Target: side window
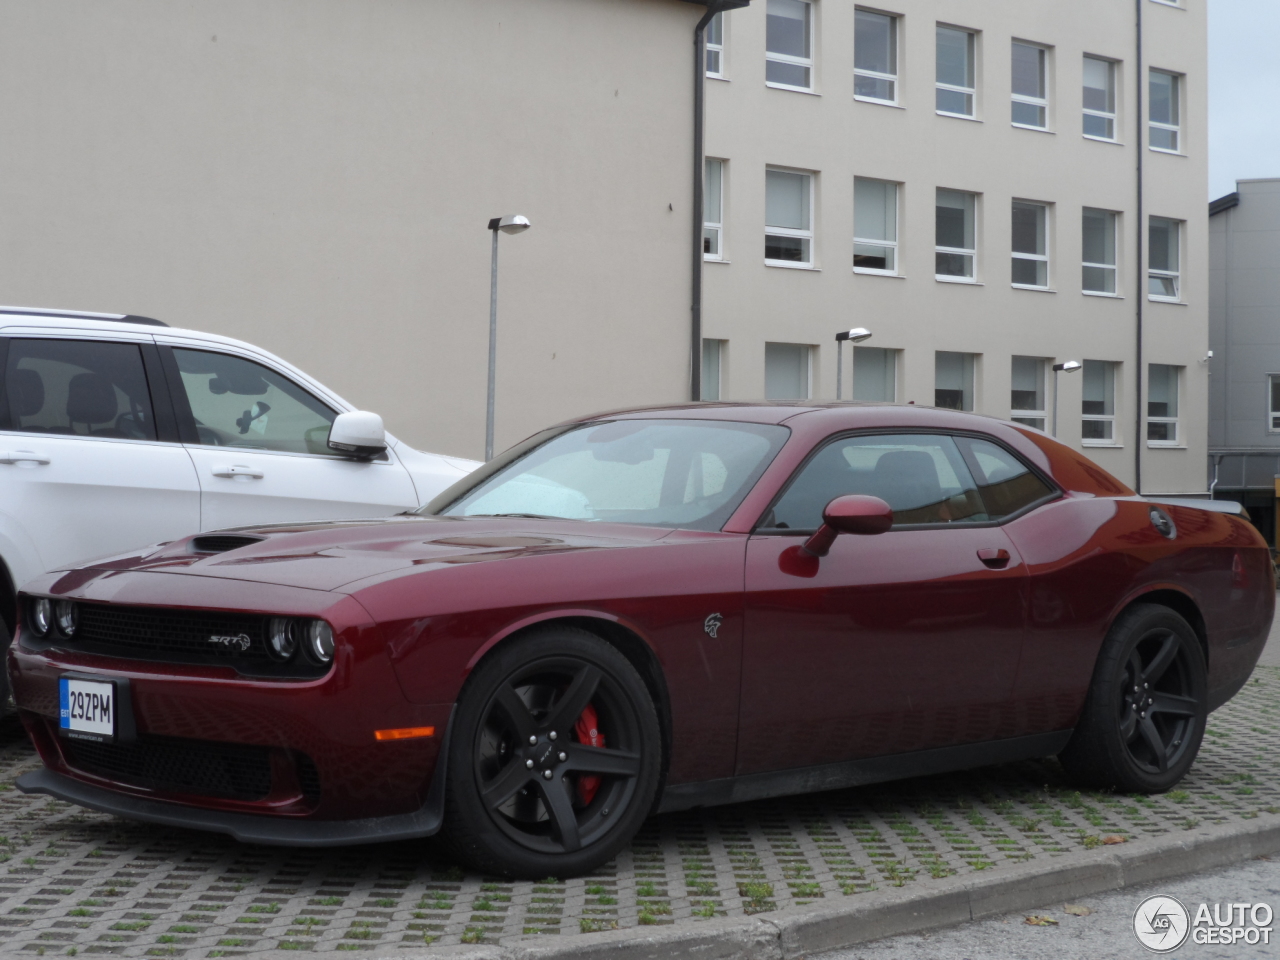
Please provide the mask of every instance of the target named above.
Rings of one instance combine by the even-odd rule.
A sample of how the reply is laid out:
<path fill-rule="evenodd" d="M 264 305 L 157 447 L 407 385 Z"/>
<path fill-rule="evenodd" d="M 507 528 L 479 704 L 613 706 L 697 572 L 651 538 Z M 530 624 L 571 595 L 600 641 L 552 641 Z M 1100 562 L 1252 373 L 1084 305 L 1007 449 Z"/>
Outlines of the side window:
<path fill-rule="evenodd" d="M 982 500 L 991 519 L 996 520 L 1014 513 L 1051 494 L 1055 491 L 1007 450 L 989 441 L 961 437 L 957 441 L 967 451 Z"/>
<path fill-rule="evenodd" d="M 828 443 L 799 473 L 762 524 L 765 528 L 811 530 L 821 525 L 822 510 L 833 498 L 853 494 L 872 495 L 887 501 L 894 511 L 894 528 L 923 524 L 980 522 L 989 520 L 973 479 L 953 439 L 948 436 L 918 435 L 851 436 Z"/>
<path fill-rule="evenodd" d="M 200 444 L 314 454 L 332 454 L 327 445 L 329 430 L 336 412 L 285 377 L 255 362 L 222 353 L 174 348 L 173 352 L 195 423 Z"/>
<path fill-rule="evenodd" d="M 9 344 L 4 380 L 11 421 L 8 428 L 19 431 L 63 435 L 154 441 L 157 437 L 149 389 L 140 348 L 136 344 L 58 339 L 12 339 Z"/>

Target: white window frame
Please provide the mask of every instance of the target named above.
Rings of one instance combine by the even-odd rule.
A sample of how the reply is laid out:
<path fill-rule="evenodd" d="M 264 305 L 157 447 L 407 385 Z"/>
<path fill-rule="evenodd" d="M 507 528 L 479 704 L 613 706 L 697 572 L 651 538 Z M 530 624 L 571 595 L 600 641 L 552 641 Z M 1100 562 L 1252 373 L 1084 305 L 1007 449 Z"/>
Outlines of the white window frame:
<path fill-rule="evenodd" d="M 1154 216 L 1148 218 L 1147 252 L 1148 256 L 1148 300 L 1155 302 L 1178 303 L 1182 302 L 1181 271 L 1181 265 L 1183 261 L 1183 230 L 1184 222 L 1170 218 Z M 1150 227 L 1153 220 L 1161 220 L 1173 225 L 1175 239 L 1177 246 L 1177 269 L 1172 271 L 1154 269 L 1150 264 Z M 1150 293 L 1150 280 L 1153 276 L 1172 280 L 1175 292 L 1175 296 L 1169 297 Z"/>
<path fill-rule="evenodd" d="M 863 102 L 894 106 L 899 105 L 899 76 L 897 72 L 890 74 L 856 67 L 856 47 L 855 49 L 855 90 L 854 99 Z M 893 86 L 894 97 L 890 100 L 856 94 L 856 79 L 858 75 L 891 82 Z M 891 43 L 895 68 L 899 67 L 901 54 L 900 45 L 900 16 L 869 8 L 857 7 L 855 11 L 855 45 L 856 43 L 856 15 L 859 11 L 888 18 L 891 22 Z"/>
<path fill-rule="evenodd" d="M 704 161 L 704 248 L 703 256 L 705 261 L 725 261 L 724 242 L 724 182 L 727 163 L 723 159 L 707 157 Z M 720 169 L 719 188 L 719 200 L 720 220 L 716 222 L 706 219 L 706 204 L 709 194 L 706 190 L 706 167 L 712 164 L 718 164 Z M 716 236 L 716 251 L 712 253 L 706 251 L 706 236 L 707 232 L 714 232 Z"/>
<path fill-rule="evenodd" d="M 898 246 L 899 242 L 901 203 L 901 190 L 902 184 L 894 181 L 885 181 L 875 178 L 855 177 L 855 234 L 854 239 L 855 251 L 858 244 L 864 244 L 889 248 L 893 251 L 894 269 L 881 270 L 853 265 L 854 273 L 885 276 L 898 276 L 900 261 Z M 856 235 L 856 200 L 858 180 L 877 181 L 891 185 L 894 189 L 894 240 L 882 240 L 867 238 L 861 238 Z"/>
<path fill-rule="evenodd" d="M 796 0 L 809 8 L 806 20 L 806 44 L 810 55 L 806 58 L 769 51 L 766 32 L 766 72 L 768 61 L 808 67 L 809 85 L 804 87 L 766 80 L 766 86 L 771 88 L 810 93 L 814 92 L 814 81 L 815 77 L 813 52 L 814 48 L 814 0 Z M 767 18 L 767 0 L 765 0 Z"/>
<path fill-rule="evenodd" d="M 701 394 L 700 399 L 706 401 L 719 401 L 724 399 L 724 370 L 728 341 L 705 337 L 702 341 L 701 372 L 700 382 Z M 714 389 L 709 389 L 712 380 L 714 380 Z"/>
<path fill-rule="evenodd" d="M 766 341 L 766 394 L 768 381 L 767 366 L 768 345 L 772 343 L 779 346 L 798 347 L 803 349 L 805 353 L 804 382 L 804 396 L 795 399 L 812 399 L 814 394 L 814 359 L 817 348 L 811 344 L 796 343 L 787 341 Z"/>
<path fill-rule="evenodd" d="M 1052 279 L 1050 268 L 1050 205 L 1043 202 L 1014 198 L 1011 202 L 1010 211 L 1012 219 L 1013 204 L 1022 204 L 1028 206 L 1039 207 L 1043 212 L 1044 254 L 1032 254 L 1013 251 L 1011 243 L 1011 260 L 1024 260 L 1045 263 L 1045 281 L 1044 285 L 1022 284 L 1011 281 L 1011 286 L 1018 289 L 1022 289 L 1043 291 L 1051 289 Z"/>
<path fill-rule="evenodd" d="M 970 257 L 971 271 L 968 276 L 956 275 L 944 275 L 936 272 L 936 256 L 935 260 L 935 280 L 942 282 L 978 284 L 977 256 L 979 208 L 980 200 L 979 194 L 970 191 L 956 190 L 949 188 L 936 188 L 947 189 L 955 193 L 967 194 L 973 198 L 973 249 L 946 247 L 937 244 L 936 229 L 935 224 L 935 253 L 958 254 Z M 937 197 L 935 189 L 935 218 L 937 206 Z"/>
<path fill-rule="evenodd" d="M 1157 366 L 1168 366 L 1174 371 L 1174 402 L 1175 410 L 1180 410 L 1181 406 L 1182 380 L 1184 368 L 1174 365 L 1148 363 L 1148 374 L 1146 382 L 1147 392 L 1147 447 L 1177 447 L 1182 446 L 1178 414 L 1171 416 L 1154 416 L 1150 415 L 1151 368 Z M 1150 426 L 1154 423 L 1172 424 L 1172 438 L 1161 440 L 1150 438 Z"/>
<path fill-rule="evenodd" d="M 943 23 L 937 23 L 935 30 L 935 111 L 936 115 L 973 120 L 977 120 L 977 91 L 978 31 Z M 966 34 L 968 38 L 968 57 L 973 86 L 965 87 L 944 83 L 937 80 L 937 29 L 945 29 Z M 967 114 L 941 110 L 936 107 L 936 90 L 944 90 L 968 95 L 970 98 L 971 112 Z"/>
<path fill-rule="evenodd" d="M 1081 266 L 1110 271 L 1113 277 L 1113 284 L 1114 290 L 1110 292 L 1084 289 L 1083 284 L 1083 271 L 1082 269 L 1081 288 L 1083 295 L 1119 298 L 1121 296 L 1119 284 L 1120 275 L 1118 270 L 1119 248 L 1119 231 L 1120 213 L 1099 208 L 1081 207 L 1082 222 L 1085 209 L 1096 210 L 1109 216 L 1112 230 L 1112 246 L 1117 262 L 1111 264 L 1090 262 L 1083 259 L 1083 248 Z"/>
<path fill-rule="evenodd" d="M 1117 407 L 1119 363 L 1114 361 L 1094 361 L 1090 360 L 1084 362 L 1096 362 L 1106 364 L 1110 374 L 1111 382 L 1112 412 L 1108 414 L 1086 414 L 1081 409 L 1081 422 L 1102 422 L 1110 424 L 1110 438 L 1085 438 L 1082 431 L 1081 445 L 1088 447 L 1117 447 L 1122 446 L 1116 429 L 1117 423 L 1116 407 Z M 1082 392 L 1082 406 L 1084 401 Z"/>
<path fill-rule="evenodd" d="M 1276 403 L 1276 387 L 1280 385 L 1280 373 L 1269 373 L 1267 377 L 1268 383 L 1268 394 L 1267 401 L 1269 412 L 1267 433 L 1280 433 L 1280 403 Z"/>
<path fill-rule="evenodd" d="M 722 10 L 714 15 L 706 29 L 706 77 L 716 79 L 725 79 L 724 63 L 725 51 L 724 35 L 726 27 L 726 11 Z M 720 39 L 718 43 L 711 40 L 713 26 L 718 26 Z M 715 54 L 717 69 L 712 70 L 710 65 L 711 55 Z"/>
<path fill-rule="evenodd" d="M 851 382 L 850 395 L 856 402 L 858 398 L 856 393 L 859 377 L 857 370 L 859 356 L 866 356 L 865 351 L 874 350 L 880 350 L 885 361 L 885 368 L 888 376 L 892 381 L 891 398 L 865 402 L 898 402 L 900 391 L 900 381 L 899 368 L 902 353 L 901 349 L 889 348 L 873 348 L 858 346 L 854 346 L 852 352 Z"/>
<path fill-rule="evenodd" d="M 1149 72 L 1148 83 L 1148 148 L 1153 151 L 1181 155 L 1183 139 L 1181 135 L 1181 124 L 1183 93 L 1183 75 L 1171 71 L 1152 68 Z M 1153 121 L 1150 116 L 1150 76 L 1155 74 L 1170 77 L 1173 97 L 1174 118 L 1176 122 L 1172 124 Z M 1151 133 L 1155 130 L 1169 131 L 1173 134 L 1175 145 L 1173 149 L 1156 146 L 1151 143 Z"/>
<path fill-rule="evenodd" d="M 808 261 L 777 260 L 766 257 L 764 261 L 766 266 L 780 267 L 794 269 L 814 269 L 816 261 L 814 246 L 814 223 L 816 176 L 814 172 L 774 166 L 766 166 L 766 173 L 771 170 L 789 174 L 800 175 L 808 178 L 808 218 L 809 228 L 805 230 L 773 226 L 765 223 L 765 238 L 772 236 L 790 237 L 808 241 Z M 767 180 L 766 182 L 766 210 L 767 208 Z"/>
<path fill-rule="evenodd" d="M 1039 382 L 1038 394 L 1042 403 L 1042 409 L 1030 409 L 1014 408 L 1012 404 L 1012 395 L 1010 399 L 1010 420 L 1028 426 L 1044 431 L 1048 422 L 1047 405 L 1049 360 L 1042 358 L 1020 356 L 1011 358 L 1011 370 L 1013 359 L 1028 359 L 1034 361 L 1037 366 L 1037 378 Z"/>
<path fill-rule="evenodd" d="M 938 377 L 938 363 L 940 355 L 945 354 L 960 358 L 961 370 L 961 389 L 962 399 L 960 408 L 949 408 L 939 407 L 939 409 L 957 409 L 963 412 L 973 412 L 978 406 L 977 392 L 980 372 L 980 354 L 960 351 L 935 351 L 934 376 L 934 404 L 937 405 Z"/>
<path fill-rule="evenodd" d="M 1111 137 L 1104 137 L 1082 132 L 1083 138 L 1110 143 L 1119 143 L 1118 106 L 1119 102 L 1118 81 L 1118 70 L 1119 62 L 1112 59 L 1089 54 L 1084 54 L 1081 60 L 1093 60 L 1108 65 L 1110 90 L 1112 105 L 1111 112 L 1082 107 L 1082 114 L 1098 117 L 1109 121 L 1112 133 Z M 1081 86 L 1082 96 L 1084 87 L 1082 81 Z"/>
<path fill-rule="evenodd" d="M 1045 93 L 1044 97 L 1039 98 L 1011 92 L 1011 103 L 1023 103 L 1039 107 L 1044 110 L 1044 123 L 1038 126 L 1034 125 L 1019 123 L 1011 119 L 1011 125 L 1018 128 L 1046 132 L 1049 128 L 1049 106 L 1048 93 L 1050 48 L 1042 44 L 1014 39 L 1010 44 L 1023 46 L 1039 50 L 1042 56 L 1040 61 L 1041 77 L 1041 85 Z"/>

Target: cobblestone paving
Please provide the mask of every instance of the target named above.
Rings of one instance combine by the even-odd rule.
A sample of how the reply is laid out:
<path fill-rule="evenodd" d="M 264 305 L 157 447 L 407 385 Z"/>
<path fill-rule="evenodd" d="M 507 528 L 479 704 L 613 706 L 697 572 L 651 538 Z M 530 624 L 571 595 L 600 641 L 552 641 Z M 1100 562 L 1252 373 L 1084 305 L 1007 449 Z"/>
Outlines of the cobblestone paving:
<path fill-rule="evenodd" d="M 312 852 L 244 845 L 220 836 L 133 823 L 16 791 L 11 781 L 39 763 L 12 720 L 0 728 L 0 950 L 34 954 L 205 957 L 236 956 L 267 949 L 379 951 L 433 943 L 490 942 L 528 935 L 565 934 L 767 912 L 790 905 L 849 897 L 878 888 L 927 885 L 935 878 L 999 869 L 1011 863 L 1065 857 L 1121 836 L 1130 841 L 1216 823 L 1280 814 L 1280 668 L 1260 667 L 1242 693 L 1212 717 L 1198 763 L 1179 789 L 1154 797 L 1080 793 L 1068 786 L 1053 761 L 1022 763 L 878 786 L 656 817 L 614 863 L 588 878 L 513 883 L 464 873 L 441 859 L 426 842 Z"/>

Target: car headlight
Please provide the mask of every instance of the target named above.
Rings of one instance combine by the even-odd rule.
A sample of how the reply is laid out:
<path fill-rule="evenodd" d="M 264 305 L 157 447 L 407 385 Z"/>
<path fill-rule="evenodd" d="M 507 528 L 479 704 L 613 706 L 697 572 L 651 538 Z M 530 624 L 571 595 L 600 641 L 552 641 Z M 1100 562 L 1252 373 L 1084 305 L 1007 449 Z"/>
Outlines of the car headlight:
<path fill-rule="evenodd" d="M 298 646 L 295 634 L 295 622 L 287 618 L 271 618 L 269 625 L 267 643 L 268 652 L 274 658 L 281 661 L 286 661 L 292 658 Z"/>
<path fill-rule="evenodd" d="M 30 612 L 31 628 L 38 637 L 44 637 L 48 635 L 53 621 L 53 604 L 48 598 L 38 598 L 31 602 Z"/>
<path fill-rule="evenodd" d="M 78 626 L 78 607 L 73 601 L 61 600 L 54 603 L 54 614 L 57 631 L 62 637 L 70 639 L 75 636 Z"/>
<path fill-rule="evenodd" d="M 328 664 L 333 660 L 335 646 L 332 629 L 328 623 L 322 620 L 316 620 L 307 625 L 307 653 L 320 664 Z"/>

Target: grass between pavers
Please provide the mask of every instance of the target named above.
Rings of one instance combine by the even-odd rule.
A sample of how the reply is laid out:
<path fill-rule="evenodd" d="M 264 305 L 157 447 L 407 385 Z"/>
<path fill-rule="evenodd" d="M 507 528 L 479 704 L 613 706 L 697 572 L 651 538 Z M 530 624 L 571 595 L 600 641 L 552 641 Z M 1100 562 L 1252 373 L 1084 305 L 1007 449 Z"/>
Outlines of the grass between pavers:
<path fill-rule="evenodd" d="M 1055 860 L 1105 845 L 1280 814 L 1280 773 L 1270 762 L 1280 744 L 1280 668 L 1259 668 L 1239 696 L 1210 718 L 1204 745 L 1192 774 L 1174 790 L 1152 797 L 1077 791 L 1053 761 L 1037 761 L 857 789 L 663 816 L 649 821 L 627 851 L 591 877 L 518 883 L 468 874 L 439 859 L 428 842 L 317 852 L 245 846 L 225 838 L 122 821 L 12 789 L 12 779 L 37 763 L 17 728 L 0 723 L 0 917 L 10 949 L 68 956 L 106 950 L 117 956 L 230 956 L 263 949 L 394 949 L 397 945 L 488 943 L 519 936 L 557 936 L 766 913 L 791 905 L 846 899 L 873 890 L 921 888 L 941 878 L 998 871 L 1014 863 Z"/>

